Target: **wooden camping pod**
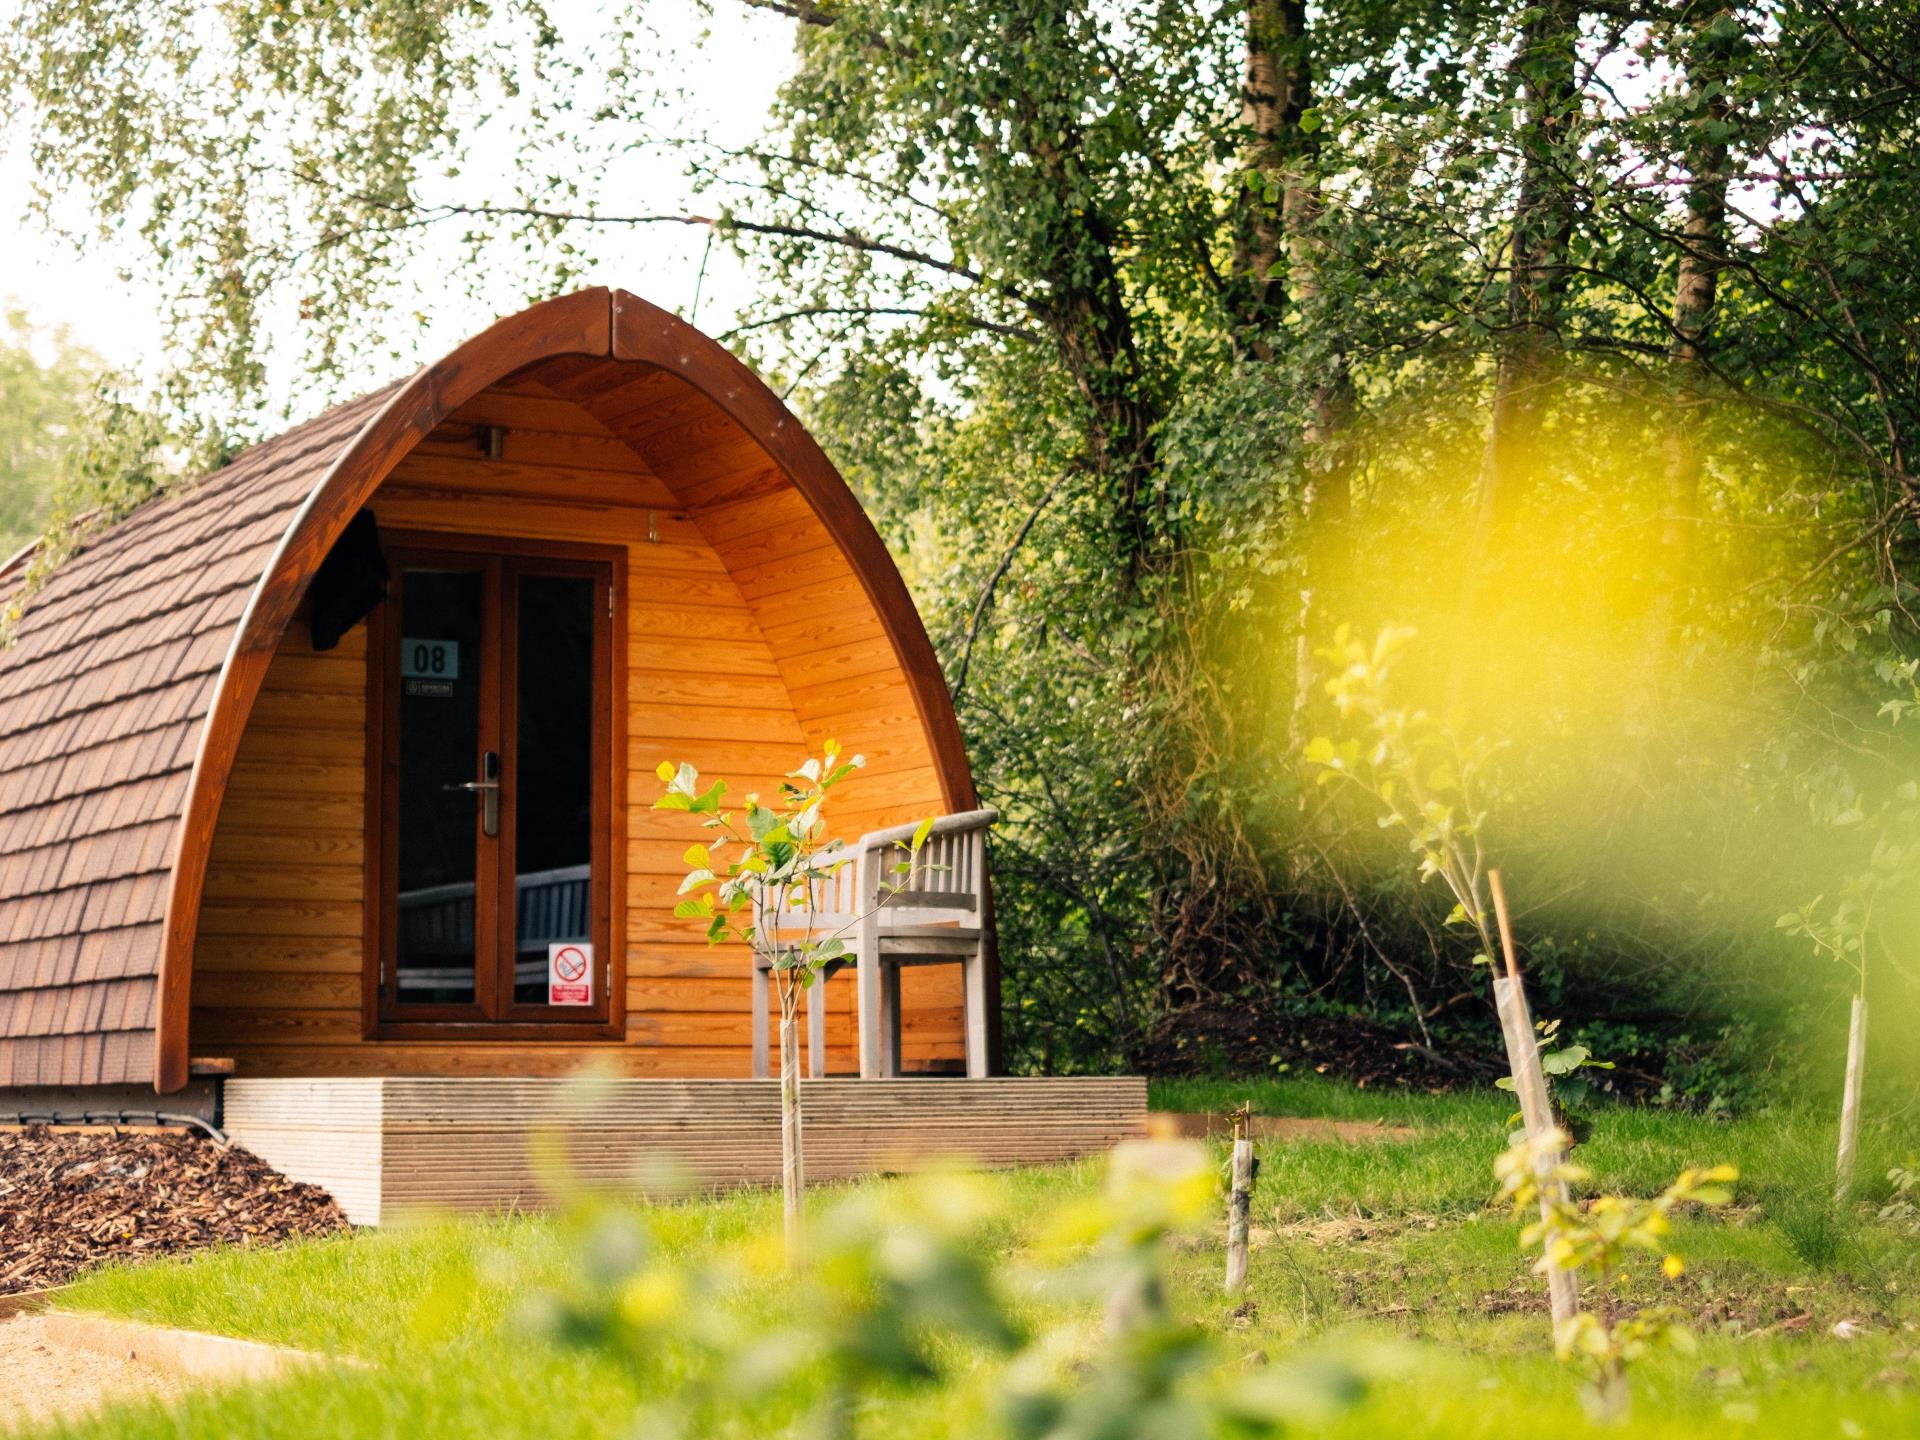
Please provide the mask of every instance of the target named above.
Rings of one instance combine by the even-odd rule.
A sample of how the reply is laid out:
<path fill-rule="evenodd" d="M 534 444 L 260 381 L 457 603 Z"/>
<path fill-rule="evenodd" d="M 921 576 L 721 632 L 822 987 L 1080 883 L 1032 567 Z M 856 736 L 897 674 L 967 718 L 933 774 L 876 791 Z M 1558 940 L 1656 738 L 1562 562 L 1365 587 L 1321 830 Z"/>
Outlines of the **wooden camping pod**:
<path fill-rule="evenodd" d="M 106 530 L 57 570 L 24 611 L 18 646 L 0 656 L 0 1084 L 186 1083 L 190 1054 L 235 1057 L 240 1075 L 551 1073 L 597 1055 L 629 1074 L 744 1075 L 750 1062 L 746 957 L 708 949 L 670 906 L 686 819 L 649 811 L 656 762 L 685 759 L 747 787 L 768 788 L 802 751 L 831 737 L 870 756 L 834 823 L 845 833 L 976 803 L 958 729 L 934 654 L 891 557 L 843 480 L 783 404 L 731 354 L 675 317 L 623 292 L 593 289 L 544 303 L 499 323 L 398 386 L 337 408 Z M 465 536 L 608 556 L 622 598 L 610 627 L 618 687 L 609 767 L 613 1012 L 595 1035 L 384 1027 L 370 999 L 371 863 L 386 827 L 369 779 L 369 681 L 379 682 L 362 627 L 332 651 L 315 652 L 300 617 L 313 573 L 363 508 L 390 534 Z M 961 1048 L 958 977 L 930 975 L 907 1013 L 909 1059 L 950 1066 Z M 836 1014 L 835 1049 L 851 1056 L 851 1017 Z"/>

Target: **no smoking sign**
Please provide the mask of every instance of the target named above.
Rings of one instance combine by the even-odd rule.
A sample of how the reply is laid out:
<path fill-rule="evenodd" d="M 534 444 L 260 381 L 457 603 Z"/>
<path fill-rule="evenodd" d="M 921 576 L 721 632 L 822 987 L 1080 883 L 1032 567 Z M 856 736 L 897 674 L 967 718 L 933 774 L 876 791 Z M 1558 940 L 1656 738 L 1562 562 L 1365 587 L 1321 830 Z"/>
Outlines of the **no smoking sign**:
<path fill-rule="evenodd" d="M 549 944 L 549 1006 L 587 1006 L 593 1004 L 592 959 L 593 946 L 589 943 L 568 942 Z"/>

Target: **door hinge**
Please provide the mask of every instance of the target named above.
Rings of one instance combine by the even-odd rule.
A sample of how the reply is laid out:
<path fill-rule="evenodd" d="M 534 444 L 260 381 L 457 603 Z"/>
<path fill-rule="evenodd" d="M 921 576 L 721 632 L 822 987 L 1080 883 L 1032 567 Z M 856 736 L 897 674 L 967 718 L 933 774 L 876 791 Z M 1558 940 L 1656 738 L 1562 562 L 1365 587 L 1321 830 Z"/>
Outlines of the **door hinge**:
<path fill-rule="evenodd" d="M 615 609 L 614 592 L 613 588 L 610 584 L 607 590 L 607 613 L 610 620 L 615 617 Z"/>

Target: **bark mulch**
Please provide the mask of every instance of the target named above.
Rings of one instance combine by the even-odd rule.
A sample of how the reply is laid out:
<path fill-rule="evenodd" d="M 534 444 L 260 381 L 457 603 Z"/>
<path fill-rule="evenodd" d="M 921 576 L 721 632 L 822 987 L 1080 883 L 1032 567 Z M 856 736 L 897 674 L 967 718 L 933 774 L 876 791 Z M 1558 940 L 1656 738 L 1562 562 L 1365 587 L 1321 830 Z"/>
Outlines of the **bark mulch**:
<path fill-rule="evenodd" d="M 347 1228 L 344 1212 L 323 1189 L 287 1179 L 250 1152 L 235 1146 L 223 1148 L 204 1137 L 180 1133 L 51 1129 L 41 1126 L 0 1133 L 0 1295 L 56 1285 L 102 1261 L 183 1253 L 215 1246 L 269 1244 L 297 1236 L 316 1236 Z"/>

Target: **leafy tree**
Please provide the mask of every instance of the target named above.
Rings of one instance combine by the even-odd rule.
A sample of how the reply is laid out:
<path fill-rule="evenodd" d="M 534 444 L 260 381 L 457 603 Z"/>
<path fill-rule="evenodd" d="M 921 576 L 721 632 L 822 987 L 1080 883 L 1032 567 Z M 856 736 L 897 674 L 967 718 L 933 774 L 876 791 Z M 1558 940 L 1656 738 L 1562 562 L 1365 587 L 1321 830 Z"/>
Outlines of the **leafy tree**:
<path fill-rule="evenodd" d="M 695 768 L 662 761 L 657 774 L 667 787 L 652 808 L 700 815 L 711 840 L 691 845 L 683 857 L 690 870 L 681 882 L 675 916 L 704 922 L 710 945 L 733 940 L 748 946 L 770 974 L 779 1005 L 782 1176 L 789 1262 L 799 1264 L 804 1246 L 804 1165 L 798 1023 L 801 998 L 852 956 L 845 933 L 874 912 L 838 916 L 841 928 L 829 929 L 824 914 L 817 920 L 823 886 L 830 894 L 838 875 L 855 862 L 841 840 L 827 836 L 825 807 L 832 791 L 865 764 L 862 755 L 843 757 L 838 743 L 829 739 L 820 757 L 810 757 L 781 781 L 777 806 L 766 806 L 750 793 L 739 812 L 723 808 L 727 782 L 718 779 L 704 789 Z M 904 887 L 934 820 L 918 825 L 894 874 L 871 881 L 880 904 Z"/>
<path fill-rule="evenodd" d="M 208 11 L 190 0 L 23 0 L 0 47 L 0 87 L 48 190 L 89 198 L 102 225 L 144 238 L 178 284 L 180 352 L 208 390 L 255 396 L 283 315 L 298 314 L 322 371 L 396 335 L 407 266 L 428 258 L 496 301 L 559 289 L 641 226 L 695 226 L 741 253 L 763 283 L 727 337 L 788 385 L 896 545 L 931 622 L 1000 831 L 1010 1039 L 1026 1064 L 1070 1070 L 1149 1055 L 1164 1018 L 1257 1006 L 1368 1012 L 1406 1031 L 1486 1027 L 1456 1004 L 1466 959 L 1411 901 L 1410 878 L 1337 793 L 1302 783 L 1300 743 L 1331 728 L 1311 658 L 1336 624 L 1419 627 L 1415 702 L 1526 753 L 1502 815 L 1542 902 L 1529 927 L 1592 1006 L 1705 1014 L 1755 992 L 1783 953 L 1769 922 L 1838 868 L 1806 817 L 1842 791 L 1879 799 L 1912 769 L 1898 706 L 1912 701 L 1915 377 L 1917 5 L 1846 0 L 1247 3 L 747 0 L 793 44 L 793 70 L 758 141 L 743 145 L 674 124 L 675 68 L 637 5 L 615 6 L 589 36 L 527 0 Z M 685 156 L 691 195 L 642 207 L 620 190 L 618 159 L 637 147 Z"/>
<path fill-rule="evenodd" d="M 75 345 L 62 331 L 45 338 L 52 354 L 44 361 L 36 354 L 37 335 L 23 310 L 6 311 L 4 340 L 0 340 L 0 560 L 11 555 L 38 535 L 47 522 L 53 506 L 63 453 L 73 442 L 102 363 Z"/>

